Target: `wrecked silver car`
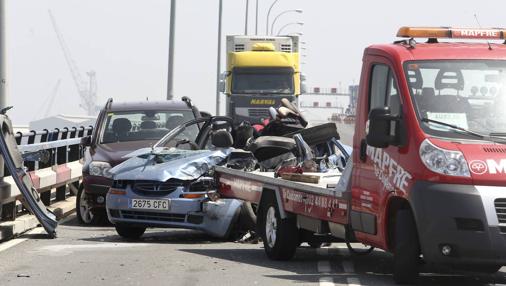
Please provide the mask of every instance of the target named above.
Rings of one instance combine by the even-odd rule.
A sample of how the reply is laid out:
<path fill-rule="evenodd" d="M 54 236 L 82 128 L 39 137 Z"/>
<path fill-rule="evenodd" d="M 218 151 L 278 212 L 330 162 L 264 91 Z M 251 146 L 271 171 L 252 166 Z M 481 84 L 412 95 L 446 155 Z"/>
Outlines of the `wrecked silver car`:
<path fill-rule="evenodd" d="M 239 216 L 241 205 L 240 200 L 228 199 L 213 200 L 216 195 L 216 186 L 212 171 L 213 167 L 225 163 L 233 148 L 233 139 L 231 133 L 232 120 L 226 117 L 208 117 L 190 121 L 175 128 L 151 148 L 140 149 L 128 155 L 129 159 L 111 170 L 114 180 L 106 199 L 106 207 L 109 220 L 114 224 L 119 235 L 126 238 L 135 239 L 143 235 L 147 227 L 160 227 L 183 228 L 200 230 L 217 237 L 226 237 L 230 234 L 233 223 Z"/>

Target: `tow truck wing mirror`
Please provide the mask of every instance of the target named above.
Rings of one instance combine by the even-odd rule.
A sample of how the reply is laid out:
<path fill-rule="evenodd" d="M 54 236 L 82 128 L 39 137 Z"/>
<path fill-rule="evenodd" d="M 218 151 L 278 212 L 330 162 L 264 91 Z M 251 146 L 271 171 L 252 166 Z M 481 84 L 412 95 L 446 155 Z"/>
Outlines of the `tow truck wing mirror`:
<path fill-rule="evenodd" d="M 90 136 L 86 136 L 81 138 L 81 145 L 85 147 L 87 147 L 91 146 L 92 141 L 92 137 Z"/>
<path fill-rule="evenodd" d="M 369 114 L 369 123 L 366 129 L 366 141 L 368 145 L 379 148 L 385 148 L 391 145 L 398 145 L 398 134 L 396 126 L 398 125 L 399 117 L 392 115 L 389 107 L 385 107 L 381 108 L 376 108 L 371 110 Z"/>
<path fill-rule="evenodd" d="M 228 71 L 224 71 L 226 72 L 221 73 L 219 80 L 219 91 L 223 93 L 227 92 L 226 91 L 226 79 L 230 74 L 230 72 Z"/>

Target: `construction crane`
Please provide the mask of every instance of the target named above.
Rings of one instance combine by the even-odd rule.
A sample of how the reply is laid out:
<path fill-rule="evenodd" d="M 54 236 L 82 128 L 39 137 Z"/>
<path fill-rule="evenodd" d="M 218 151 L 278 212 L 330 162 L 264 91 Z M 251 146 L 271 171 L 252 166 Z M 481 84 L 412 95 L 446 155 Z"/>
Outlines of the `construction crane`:
<path fill-rule="evenodd" d="M 97 90 L 96 75 L 94 71 L 90 71 L 86 73 L 88 79 L 87 81 L 83 79 L 76 63 L 72 57 L 69 49 L 65 42 L 63 35 L 60 31 L 56 22 L 55 18 L 49 9 L 49 15 L 55 32 L 59 42 L 66 61 L 70 72 L 75 84 L 80 97 L 81 102 L 79 106 L 85 110 L 88 115 L 94 115 L 98 112 L 99 108 L 96 103 L 97 101 Z"/>

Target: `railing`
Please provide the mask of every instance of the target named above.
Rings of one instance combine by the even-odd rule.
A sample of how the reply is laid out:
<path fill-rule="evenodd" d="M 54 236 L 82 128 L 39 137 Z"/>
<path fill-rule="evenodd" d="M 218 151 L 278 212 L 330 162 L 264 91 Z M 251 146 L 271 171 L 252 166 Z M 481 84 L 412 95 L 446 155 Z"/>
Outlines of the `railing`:
<path fill-rule="evenodd" d="M 18 132 L 14 135 L 19 149 L 27 159 L 24 164 L 33 181 L 33 184 L 40 194 L 40 197 L 46 206 L 50 206 L 53 202 L 65 200 L 69 196 L 76 194 L 79 182 L 82 177 L 82 159 L 84 154 L 84 150 L 80 144 L 81 138 L 86 136 L 91 135 L 93 127 L 88 127 L 55 129 L 51 131 L 47 130 L 39 131 L 32 131 L 25 133 Z M 10 221 L 15 220 L 18 215 L 26 211 L 21 202 L 22 197 L 18 189 L 8 171 L 4 168 L 5 172 L 5 176 L 0 179 L 0 221 Z"/>

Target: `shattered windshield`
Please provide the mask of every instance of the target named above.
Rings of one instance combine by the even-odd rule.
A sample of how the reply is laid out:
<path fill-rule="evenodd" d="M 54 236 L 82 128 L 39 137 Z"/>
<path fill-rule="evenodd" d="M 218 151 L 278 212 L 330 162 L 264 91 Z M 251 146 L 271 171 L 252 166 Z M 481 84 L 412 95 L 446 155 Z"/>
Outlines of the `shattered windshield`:
<path fill-rule="evenodd" d="M 469 137 L 469 133 L 455 132 L 455 129 L 447 125 L 451 125 L 480 134 L 489 135 L 506 135 L 506 83 L 506 61 L 492 60 L 438 60 L 436 61 L 410 61 L 405 64 L 405 71 L 411 94 L 421 125 L 425 132 L 438 136 L 453 137 Z M 445 124 L 436 123 L 441 122 Z"/>
<path fill-rule="evenodd" d="M 289 68 L 234 68 L 232 76 L 232 94 L 246 94 L 257 93 L 294 94 L 293 69 Z"/>

